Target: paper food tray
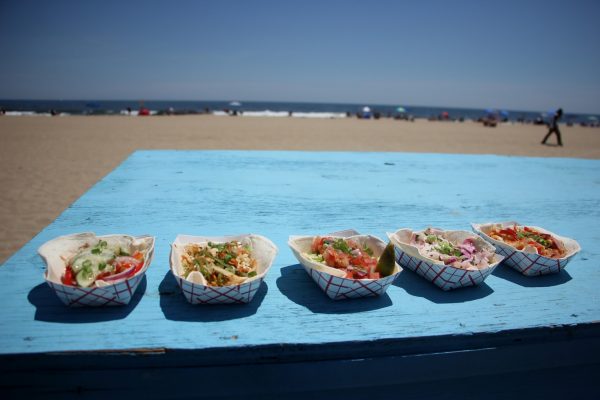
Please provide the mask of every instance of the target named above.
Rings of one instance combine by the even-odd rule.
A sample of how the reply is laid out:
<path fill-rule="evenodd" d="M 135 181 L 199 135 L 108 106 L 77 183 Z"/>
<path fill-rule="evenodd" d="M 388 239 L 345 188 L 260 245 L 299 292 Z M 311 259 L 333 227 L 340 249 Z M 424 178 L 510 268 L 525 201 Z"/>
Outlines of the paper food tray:
<path fill-rule="evenodd" d="M 274 243 L 265 237 L 253 234 L 214 237 L 204 236 L 179 235 L 172 244 L 170 262 L 171 271 L 180 287 L 186 300 L 192 304 L 216 304 L 249 303 L 254 297 L 270 268 L 277 254 L 278 250 Z M 204 244 L 209 242 L 218 243 L 234 241 L 251 244 L 252 250 L 252 255 L 258 262 L 257 275 L 237 285 L 223 286 L 211 286 L 198 281 L 194 282 L 184 278 L 181 265 L 181 256 L 184 246 L 188 244 Z"/>
<path fill-rule="evenodd" d="M 504 228 L 514 226 L 525 226 L 513 221 L 508 222 L 475 224 L 471 224 L 474 231 L 483 238 L 495 246 L 498 254 L 504 255 L 504 263 L 527 276 L 537 276 L 549 274 L 559 273 L 581 249 L 579 244 L 575 240 L 557 235 L 557 234 L 536 226 L 526 225 L 536 230 L 553 236 L 562 242 L 567 252 L 565 256 L 561 258 L 553 258 L 545 257 L 535 253 L 518 250 L 502 241 L 491 238 L 488 234 L 492 228 Z"/>
<path fill-rule="evenodd" d="M 452 265 L 446 265 L 441 261 L 437 261 L 420 254 L 418 248 L 410 244 L 411 237 L 413 233 L 412 229 L 404 228 L 392 233 L 387 233 L 390 241 L 394 244 L 397 262 L 403 267 L 408 268 L 445 291 L 451 290 L 459 288 L 477 285 L 484 281 L 493 271 L 502 260 L 504 258 L 496 254 L 494 262 L 485 268 L 479 269 L 466 269 L 453 267 Z M 454 238 L 462 240 L 469 238 L 474 239 L 477 246 L 487 247 L 490 251 L 494 252 L 495 248 L 475 234 L 465 231 L 449 231 L 444 231 L 445 234 L 450 234 Z"/>
<path fill-rule="evenodd" d="M 65 305 L 74 307 L 91 306 L 110 306 L 125 305 L 129 303 L 152 261 L 155 241 L 154 237 L 148 236 L 111 235 L 97 236 L 92 232 L 62 236 L 49 241 L 39 248 L 38 252 L 47 265 L 44 275 L 45 280 Z M 141 270 L 129 278 L 110 284 L 103 282 L 102 286 L 82 287 L 76 287 L 63 284 L 61 279 L 66 267 L 66 261 L 75 255 L 84 244 L 94 245 L 101 239 L 118 238 L 129 238 L 133 247 L 145 253 L 144 264 Z"/>
<path fill-rule="evenodd" d="M 290 236 L 288 244 L 296 258 L 301 264 L 309 275 L 330 299 L 338 300 L 383 295 L 402 270 L 398 264 L 395 264 L 394 271 L 391 275 L 377 279 L 355 279 L 345 278 L 345 273 L 336 269 L 314 261 L 303 255 L 309 253 L 313 241 L 316 236 Z M 386 247 L 386 243 L 376 237 L 368 235 L 361 235 L 355 230 L 352 229 L 321 236 L 329 236 L 349 239 L 350 238 L 355 240 L 361 244 L 367 244 L 373 251 L 375 257 L 379 258 Z"/>

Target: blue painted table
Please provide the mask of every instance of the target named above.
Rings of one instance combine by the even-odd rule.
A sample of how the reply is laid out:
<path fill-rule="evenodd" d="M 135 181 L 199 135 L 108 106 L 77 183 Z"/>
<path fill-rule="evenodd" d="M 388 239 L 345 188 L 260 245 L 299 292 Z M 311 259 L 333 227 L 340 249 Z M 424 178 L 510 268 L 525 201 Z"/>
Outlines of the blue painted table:
<path fill-rule="evenodd" d="M 2 310 L 0 314 L 1 392 L 13 394 L 105 397 L 107 389 L 122 394 L 142 393 L 149 397 L 184 397 L 190 395 L 234 397 L 242 395 L 264 398 L 302 398 L 317 393 L 331 397 L 451 397 L 460 392 L 489 399 L 517 393 L 550 397 L 594 393 L 600 366 L 600 304 L 597 293 L 600 282 L 600 161 L 509 157 L 387 153 L 203 151 L 138 151 L 91 189 L 0 268 Z M 403 272 L 383 297 L 337 302 L 327 299 L 298 264 L 286 244 L 289 235 L 324 233 L 349 228 L 381 236 L 400 227 L 422 228 L 429 225 L 445 228 L 470 229 L 469 223 L 512 219 L 538 225 L 579 241 L 584 250 L 558 275 L 528 278 L 501 265 L 481 286 L 444 293 L 409 270 Z M 121 308 L 71 309 L 62 305 L 42 279 L 44 265 L 36 250 L 42 243 L 58 235 L 79 232 L 149 234 L 157 236 L 155 258 L 131 304 Z M 169 245 L 178 233 L 205 235 L 257 233 L 267 236 L 279 246 L 279 256 L 254 300 L 249 305 L 193 306 L 186 303 L 168 269 Z"/>

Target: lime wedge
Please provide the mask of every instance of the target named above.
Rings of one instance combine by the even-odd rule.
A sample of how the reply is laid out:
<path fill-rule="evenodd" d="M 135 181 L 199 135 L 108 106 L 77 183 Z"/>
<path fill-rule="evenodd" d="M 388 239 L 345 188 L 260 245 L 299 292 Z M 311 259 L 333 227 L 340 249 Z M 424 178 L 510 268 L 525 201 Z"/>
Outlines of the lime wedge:
<path fill-rule="evenodd" d="M 395 256 L 394 245 L 390 242 L 386 247 L 380 257 L 377 264 L 375 271 L 379 272 L 381 277 L 385 277 L 390 275 L 394 272 L 395 264 Z"/>

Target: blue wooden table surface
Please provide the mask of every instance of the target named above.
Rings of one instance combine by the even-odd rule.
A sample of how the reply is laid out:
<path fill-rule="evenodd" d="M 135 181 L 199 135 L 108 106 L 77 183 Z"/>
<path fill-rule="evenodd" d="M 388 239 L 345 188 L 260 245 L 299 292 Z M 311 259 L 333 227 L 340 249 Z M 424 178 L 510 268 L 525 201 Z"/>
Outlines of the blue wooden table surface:
<path fill-rule="evenodd" d="M 204 366 L 352 360 L 504 348 L 507 352 L 520 342 L 529 353 L 539 344 L 552 343 L 538 352 L 549 356 L 537 358 L 537 368 L 599 363 L 600 210 L 600 160 L 508 157 L 501 156 L 386 153 L 222 151 L 138 151 L 93 187 L 0 268 L 2 311 L 0 315 L 0 352 L 4 361 L 4 381 L 34 368 L 50 370 L 55 366 L 74 368 L 91 363 L 109 368 L 116 359 L 96 359 L 98 354 L 140 355 L 119 360 L 119 366 Z M 410 271 L 404 271 L 383 297 L 334 302 L 328 299 L 301 268 L 286 245 L 289 234 L 320 234 L 349 228 L 383 237 L 401 227 L 422 228 L 427 226 L 470 230 L 470 222 L 506 221 L 513 220 L 542 227 L 577 240 L 583 249 L 559 275 L 528 278 L 502 265 L 480 286 L 445 293 Z M 43 280 L 44 264 L 37 254 L 37 247 L 56 236 L 83 231 L 156 235 L 155 258 L 131 304 L 123 308 L 75 309 L 64 307 Z M 255 233 L 269 237 L 279 248 L 279 254 L 255 299 L 249 305 L 193 306 L 187 304 L 169 270 L 169 246 L 177 234 L 221 235 Z M 503 372 L 518 368 L 518 352 L 497 356 Z M 435 371 L 431 364 L 425 370 Z"/>

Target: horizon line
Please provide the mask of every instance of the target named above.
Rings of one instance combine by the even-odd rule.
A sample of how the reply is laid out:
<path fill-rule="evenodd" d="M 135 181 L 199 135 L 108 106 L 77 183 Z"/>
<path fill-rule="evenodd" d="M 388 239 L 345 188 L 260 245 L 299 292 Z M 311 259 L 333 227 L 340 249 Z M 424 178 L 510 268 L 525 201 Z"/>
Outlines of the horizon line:
<path fill-rule="evenodd" d="M 302 101 L 278 100 L 271 100 L 217 99 L 158 99 L 154 98 L 150 99 L 117 99 L 75 98 L 0 98 L 0 102 L 13 101 L 71 101 L 92 102 L 96 101 L 103 102 L 135 102 L 137 103 L 144 102 L 219 102 L 228 103 L 236 101 L 242 103 L 286 103 L 309 104 L 334 104 L 338 105 L 367 106 L 406 107 L 406 108 L 415 107 L 423 108 L 458 109 L 488 110 L 489 109 L 499 111 L 537 113 L 546 113 L 551 110 L 533 110 L 517 109 L 498 107 L 480 107 L 427 105 L 417 104 L 400 103 L 352 102 Z M 569 112 L 568 111 L 564 114 L 595 115 L 600 115 L 600 112 L 583 112 L 579 111 Z"/>

